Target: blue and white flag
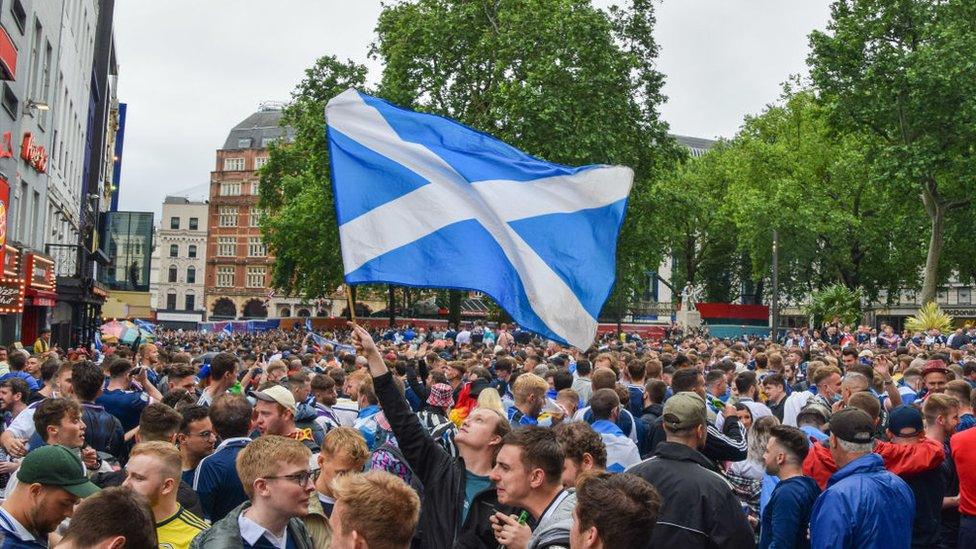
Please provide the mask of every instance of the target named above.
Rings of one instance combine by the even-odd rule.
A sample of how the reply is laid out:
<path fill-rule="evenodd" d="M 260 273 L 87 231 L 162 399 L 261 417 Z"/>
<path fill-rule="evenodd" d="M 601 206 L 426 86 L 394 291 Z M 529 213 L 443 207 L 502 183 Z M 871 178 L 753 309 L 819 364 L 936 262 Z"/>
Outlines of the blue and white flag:
<path fill-rule="evenodd" d="M 312 320 L 311 322 L 311 317 L 306 317 L 305 320 L 305 329 L 310 332 L 313 331 Z"/>
<path fill-rule="evenodd" d="M 632 169 L 616 166 L 565 167 L 534 158 L 490 136 L 443 117 L 412 112 L 351 89 L 331 99 L 326 108 L 332 178 L 346 283 L 383 282 L 410 286 L 470 289 L 487 293 L 523 327 L 547 338 L 586 349 L 592 342 L 597 328 L 597 317 L 612 288 L 615 276 L 615 248 L 633 178 Z"/>
<path fill-rule="evenodd" d="M 142 320 L 138 319 L 135 319 L 134 322 L 138 328 L 142 329 L 151 334 L 155 334 L 157 326 L 154 324 L 147 321 Z"/>

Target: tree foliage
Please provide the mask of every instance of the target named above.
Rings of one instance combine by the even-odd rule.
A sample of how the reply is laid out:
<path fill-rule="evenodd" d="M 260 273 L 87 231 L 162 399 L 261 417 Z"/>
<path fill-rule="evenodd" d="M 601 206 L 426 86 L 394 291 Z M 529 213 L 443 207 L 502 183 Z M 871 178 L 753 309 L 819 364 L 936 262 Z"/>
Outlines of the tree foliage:
<path fill-rule="evenodd" d="M 811 294 L 806 310 L 807 315 L 812 318 L 812 325 L 817 326 L 835 322 L 850 325 L 859 323 L 861 314 L 861 294 L 859 290 L 853 290 L 842 284 L 833 284 Z"/>
<path fill-rule="evenodd" d="M 921 296 L 923 303 L 935 300 L 938 284 L 946 278 L 953 261 L 942 258 L 946 236 L 954 233 L 951 226 L 972 220 L 971 198 L 976 191 L 976 152 L 972 145 L 976 136 L 976 4 L 970 0 L 838 0 L 831 6 L 832 17 L 826 32 L 813 32 L 810 38 L 812 50 L 808 60 L 813 80 L 824 101 L 832 126 L 839 130 L 872 135 L 867 153 L 889 192 L 906 197 L 919 197 L 928 219 L 928 242 Z M 956 240 L 954 244 L 972 249 L 971 241 Z"/>

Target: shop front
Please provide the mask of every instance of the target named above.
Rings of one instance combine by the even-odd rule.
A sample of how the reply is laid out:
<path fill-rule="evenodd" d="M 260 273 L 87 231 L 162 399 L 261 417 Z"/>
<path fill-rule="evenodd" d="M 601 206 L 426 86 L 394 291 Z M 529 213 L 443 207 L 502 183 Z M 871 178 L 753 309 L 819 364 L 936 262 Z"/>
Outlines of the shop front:
<path fill-rule="evenodd" d="M 24 262 L 25 299 L 21 330 L 21 340 L 26 345 L 32 344 L 44 328 L 50 329 L 57 299 L 54 261 L 49 257 L 34 251 L 29 251 L 24 256 Z"/>

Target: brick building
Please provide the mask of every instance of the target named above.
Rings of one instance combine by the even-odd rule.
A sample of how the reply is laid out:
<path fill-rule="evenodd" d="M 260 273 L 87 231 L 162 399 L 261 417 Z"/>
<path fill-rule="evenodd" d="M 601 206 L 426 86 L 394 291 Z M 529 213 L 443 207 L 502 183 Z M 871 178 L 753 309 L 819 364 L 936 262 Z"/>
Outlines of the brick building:
<path fill-rule="evenodd" d="M 279 139 L 293 139 L 293 130 L 279 126 L 282 114 L 279 106 L 262 105 L 259 111 L 249 116 L 231 130 L 222 148 L 217 150 L 215 171 L 211 173 L 205 283 L 205 304 L 208 320 L 247 319 L 297 315 L 300 310 L 308 314 L 313 308 L 294 298 L 275 296 L 268 288 L 273 260 L 262 241 L 259 223 L 262 213 L 257 206 L 259 177 L 256 171 L 267 161 L 269 145 Z"/>

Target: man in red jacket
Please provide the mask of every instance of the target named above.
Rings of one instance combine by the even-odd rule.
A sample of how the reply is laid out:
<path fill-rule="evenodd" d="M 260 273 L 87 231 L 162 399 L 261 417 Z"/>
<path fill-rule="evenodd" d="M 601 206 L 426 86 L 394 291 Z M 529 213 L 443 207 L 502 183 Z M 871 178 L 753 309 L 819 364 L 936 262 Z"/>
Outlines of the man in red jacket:
<path fill-rule="evenodd" d="M 960 492 L 959 499 L 960 522 L 958 544 L 959 549 L 971 549 L 976 548 L 976 429 L 969 429 L 953 436 L 950 441 L 952 455 L 954 459 L 959 479 Z"/>

